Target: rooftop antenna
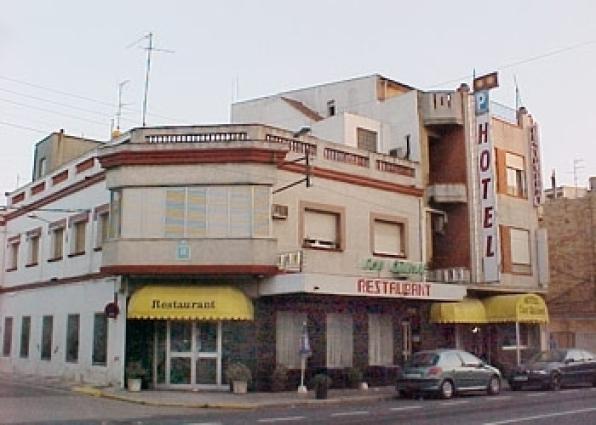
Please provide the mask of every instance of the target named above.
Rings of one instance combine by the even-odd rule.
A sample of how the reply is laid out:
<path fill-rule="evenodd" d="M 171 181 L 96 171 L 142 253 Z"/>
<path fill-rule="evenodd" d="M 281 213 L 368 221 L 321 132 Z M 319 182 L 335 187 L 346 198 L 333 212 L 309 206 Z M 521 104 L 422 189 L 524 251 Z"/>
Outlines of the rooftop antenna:
<path fill-rule="evenodd" d="M 146 39 L 149 41 L 147 47 L 141 47 L 147 51 L 147 52 L 145 83 L 143 103 L 142 114 L 142 126 L 145 127 L 146 125 L 146 117 L 148 96 L 151 58 L 152 52 L 155 51 L 167 53 L 174 53 L 174 51 L 166 49 L 155 48 L 153 45 L 153 34 L 154 33 L 150 32 L 126 47 L 129 48 L 134 46 Z"/>
<path fill-rule="evenodd" d="M 523 105 L 517 80 L 515 73 L 513 77 L 514 78 L 515 92 L 515 108 L 516 112 L 520 107 L 524 106 Z"/>
<path fill-rule="evenodd" d="M 125 81 L 121 81 L 118 85 L 118 104 L 116 116 L 116 130 L 119 131 L 120 129 L 120 123 L 122 112 L 122 106 L 124 105 L 122 102 L 122 92 L 124 85 L 125 85 L 131 80 L 123 80 Z"/>
<path fill-rule="evenodd" d="M 578 170 L 586 167 L 580 164 L 584 162 L 583 160 L 579 159 L 574 159 L 573 162 L 573 178 L 575 190 L 575 195 L 577 198 L 578 186 Z"/>

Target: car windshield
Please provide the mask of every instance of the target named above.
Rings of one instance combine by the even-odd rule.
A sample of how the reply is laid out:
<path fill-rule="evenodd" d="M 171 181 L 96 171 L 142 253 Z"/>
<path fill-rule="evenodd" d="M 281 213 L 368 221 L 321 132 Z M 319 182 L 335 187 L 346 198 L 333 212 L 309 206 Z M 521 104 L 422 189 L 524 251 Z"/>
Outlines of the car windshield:
<path fill-rule="evenodd" d="M 550 351 L 546 351 L 538 353 L 530 359 L 530 363 L 541 362 L 562 362 L 565 357 L 565 351 L 559 350 L 554 350 Z"/>
<path fill-rule="evenodd" d="M 408 363 L 408 366 L 413 367 L 421 367 L 432 366 L 436 365 L 439 358 L 438 354 L 431 352 L 420 352 L 416 353 Z"/>

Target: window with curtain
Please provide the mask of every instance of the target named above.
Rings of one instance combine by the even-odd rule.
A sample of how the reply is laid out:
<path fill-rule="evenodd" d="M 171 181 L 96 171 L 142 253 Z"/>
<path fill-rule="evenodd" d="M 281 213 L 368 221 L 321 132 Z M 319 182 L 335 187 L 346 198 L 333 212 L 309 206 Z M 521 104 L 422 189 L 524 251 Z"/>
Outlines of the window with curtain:
<path fill-rule="evenodd" d="M 240 238 L 253 237 L 268 237 L 270 233 L 270 188 L 265 186 L 220 186 L 175 188 L 166 190 L 165 213 L 165 236 L 175 238 L 217 238 L 236 237 Z"/>
<path fill-rule="evenodd" d="M 322 248 L 334 249 L 339 248 L 340 244 L 339 237 L 339 214 L 331 212 L 321 211 L 317 210 L 305 209 L 304 214 L 304 231 L 303 240 L 304 246 Z"/>
<path fill-rule="evenodd" d="M 62 259 L 63 255 L 64 233 L 64 227 L 62 226 L 51 229 L 51 253 L 50 260 L 57 260 Z"/>
<path fill-rule="evenodd" d="M 86 231 L 87 221 L 80 221 L 79 222 L 73 223 L 71 228 L 73 234 L 71 240 L 71 255 L 79 255 L 85 253 Z"/>
<path fill-rule="evenodd" d="M 393 345 L 394 341 L 393 336 L 393 325 L 391 315 L 375 314 L 368 314 L 369 357 L 369 365 L 374 366 L 382 366 L 393 365 L 393 360 L 394 350 Z"/>
<path fill-rule="evenodd" d="M 291 369 L 299 369 L 301 360 L 299 352 L 303 324 L 307 319 L 306 313 L 301 313 L 285 311 L 280 311 L 276 313 L 276 362 L 285 366 Z"/>
<path fill-rule="evenodd" d="M 103 313 L 96 313 L 94 316 L 93 343 L 92 360 L 92 364 L 105 366 L 107 363 L 108 335 L 108 323 L 107 316 Z"/>
<path fill-rule="evenodd" d="M 30 336 L 31 324 L 31 317 L 29 316 L 22 317 L 21 327 L 20 350 L 20 357 L 25 358 L 29 357 Z"/>
<path fill-rule="evenodd" d="M 404 234 L 404 223 L 375 219 L 373 223 L 373 253 L 375 254 L 405 257 Z"/>
<path fill-rule="evenodd" d="M 507 189 L 507 194 L 518 197 L 526 197 L 527 195 L 526 177 L 524 161 L 524 157 L 510 153 L 505 153 L 506 167 Z"/>
<path fill-rule="evenodd" d="M 41 360 L 51 360 L 52 352 L 53 326 L 53 316 L 43 316 L 42 321 L 42 328 L 41 351 Z"/>
<path fill-rule="evenodd" d="M 326 345 L 327 349 L 326 358 L 326 364 L 328 368 L 339 368 L 352 367 L 353 363 L 353 322 L 351 314 L 339 313 L 328 313 L 326 320 Z"/>
<path fill-rule="evenodd" d="M 109 221 L 109 225 L 110 229 L 109 234 L 110 238 L 119 238 L 121 234 L 121 218 L 122 198 L 122 194 L 120 190 L 112 190 L 110 193 L 111 198 L 110 200 Z"/>
<path fill-rule="evenodd" d="M 108 240 L 109 232 L 109 212 L 105 211 L 98 214 L 96 220 L 95 246 L 94 247 L 95 249 L 99 249 L 103 247 L 104 243 Z"/>
<path fill-rule="evenodd" d="M 13 317 L 5 317 L 4 323 L 3 346 L 2 352 L 3 356 L 7 356 L 7 357 L 11 355 L 12 343 L 12 339 Z"/>
<path fill-rule="evenodd" d="M 66 342 L 66 362 L 78 362 L 79 354 L 79 332 L 80 316 L 77 314 L 69 314 L 67 317 Z"/>
<path fill-rule="evenodd" d="M 18 257 L 20 242 L 16 241 L 14 242 L 9 243 L 8 248 L 8 254 L 7 259 L 8 261 L 6 269 L 12 271 L 12 270 L 16 270 L 18 266 Z"/>

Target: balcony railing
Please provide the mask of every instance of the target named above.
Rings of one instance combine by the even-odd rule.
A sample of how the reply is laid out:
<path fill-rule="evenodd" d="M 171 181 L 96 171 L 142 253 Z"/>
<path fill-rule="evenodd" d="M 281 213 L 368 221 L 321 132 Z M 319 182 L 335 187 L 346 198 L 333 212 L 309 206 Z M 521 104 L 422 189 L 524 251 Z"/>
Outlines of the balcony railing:
<path fill-rule="evenodd" d="M 340 150 L 329 148 L 324 148 L 324 158 L 328 160 L 346 163 L 362 167 L 369 167 L 369 159 L 368 157 Z"/>

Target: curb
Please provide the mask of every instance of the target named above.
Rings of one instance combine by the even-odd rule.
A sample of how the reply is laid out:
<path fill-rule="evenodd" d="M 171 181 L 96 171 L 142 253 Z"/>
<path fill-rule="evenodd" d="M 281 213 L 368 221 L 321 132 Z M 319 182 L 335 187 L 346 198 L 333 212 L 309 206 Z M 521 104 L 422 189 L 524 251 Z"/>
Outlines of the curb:
<path fill-rule="evenodd" d="M 222 409 L 249 410 L 253 410 L 261 408 L 284 407 L 304 405 L 339 404 L 351 402 L 366 401 L 378 401 L 395 399 L 395 395 L 388 394 L 378 395 L 365 395 L 350 397 L 331 398 L 322 400 L 314 399 L 304 399 L 284 400 L 279 402 L 255 403 L 248 402 L 244 403 L 231 403 L 203 402 L 195 403 L 173 402 L 144 400 L 136 398 L 104 391 L 98 388 L 87 386 L 71 387 L 71 391 L 83 395 L 94 397 L 104 398 L 126 402 L 159 407 L 205 408 Z"/>

